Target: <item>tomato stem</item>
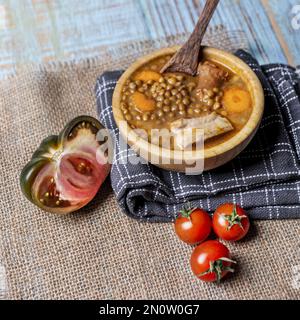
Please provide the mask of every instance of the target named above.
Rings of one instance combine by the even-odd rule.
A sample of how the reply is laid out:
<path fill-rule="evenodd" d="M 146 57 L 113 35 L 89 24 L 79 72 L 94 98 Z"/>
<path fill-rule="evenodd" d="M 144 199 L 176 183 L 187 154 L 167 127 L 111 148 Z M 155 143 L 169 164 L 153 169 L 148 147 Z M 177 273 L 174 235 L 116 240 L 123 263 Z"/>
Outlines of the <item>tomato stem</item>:
<path fill-rule="evenodd" d="M 229 231 L 235 225 L 239 225 L 242 230 L 244 230 L 244 228 L 241 222 L 242 222 L 243 218 L 244 219 L 248 217 L 244 215 L 242 216 L 241 216 L 237 214 L 237 207 L 235 203 L 232 213 L 229 215 L 224 215 L 224 219 L 228 222 L 227 230 Z"/>
<path fill-rule="evenodd" d="M 194 211 L 198 208 L 194 207 L 192 207 L 190 203 L 188 205 L 184 206 L 182 210 L 178 212 L 180 213 L 182 217 L 187 218 L 191 217 L 190 216 L 193 212 Z"/>
<path fill-rule="evenodd" d="M 216 277 L 217 281 L 219 284 L 222 277 L 222 273 L 225 271 L 227 271 L 233 273 L 234 271 L 234 269 L 229 266 L 224 265 L 223 261 L 224 262 L 229 262 L 227 263 L 237 264 L 237 262 L 228 258 L 224 257 L 222 257 L 217 260 L 213 261 L 210 261 L 209 265 L 210 265 L 209 269 L 202 273 L 197 276 L 200 277 L 207 275 L 211 273 L 214 273 Z"/>
<path fill-rule="evenodd" d="M 58 161 L 58 160 L 61 156 L 63 152 L 63 148 L 62 147 L 57 150 L 55 152 L 52 156 L 52 160 L 54 161 Z"/>

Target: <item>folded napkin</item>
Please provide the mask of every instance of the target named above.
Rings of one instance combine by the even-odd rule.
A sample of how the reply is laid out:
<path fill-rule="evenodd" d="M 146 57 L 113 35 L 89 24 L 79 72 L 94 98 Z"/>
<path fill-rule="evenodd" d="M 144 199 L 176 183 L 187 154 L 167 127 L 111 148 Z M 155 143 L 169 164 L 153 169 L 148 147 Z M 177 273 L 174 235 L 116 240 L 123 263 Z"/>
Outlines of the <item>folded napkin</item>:
<path fill-rule="evenodd" d="M 239 156 L 229 163 L 217 169 L 196 176 L 192 176 L 160 169 L 150 164 L 124 164 L 120 163 L 124 156 L 124 150 L 121 151 L 117 142 L 111 172 L 111 182 L 119 204 L 126 214 L 133 218 L 144 221 L 159 222 L 172 221 L 184 205 L 199 206 L 211 212 L 219 205 L 225 202 L 235 202 L 246 208 L 253 219 L 277 219 L 300 218 L 300 109 L 299 70 L 283 64 L 274 64 L 262 66 L 249 54 L 244 51 L 240 50 L 235 54 L 246 62 L 258 76 L 263 86 L 266 100 L 264 116 L 259 130 L 252 142 Z M 115 85 L 123 71 L 114 71 L 105 73 L 98 78 L 96 86 L 97 107 L 99 118 L 103 125 L 110 130 L 118 143 L 119 131 L 115 123 L 112 113 L 112 97 Z M 135 156 L 134 151 L 128 147 L 128 157 Z"/>

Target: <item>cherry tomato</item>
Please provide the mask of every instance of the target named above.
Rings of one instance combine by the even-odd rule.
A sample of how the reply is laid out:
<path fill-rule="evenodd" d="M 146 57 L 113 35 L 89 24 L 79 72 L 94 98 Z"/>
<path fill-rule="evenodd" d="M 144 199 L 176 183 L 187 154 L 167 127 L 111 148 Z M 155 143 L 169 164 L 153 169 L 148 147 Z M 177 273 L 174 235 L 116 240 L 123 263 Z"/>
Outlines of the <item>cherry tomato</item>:
<path fill-rule="evenodd" d="M 237 262 L 230 259 L 230 253 L 227 247 L 218 241 L 216 240 L 211 240 L 203 243 L 196 247 L 193 252 L 190 260 L 191 268 L 194 274 L 200 279 L 207 282 L 218 282 L 230 272 L 234 272 L 234 270 L 231 266 Z"/>
<path fill-rule="evenodd" d="M 212 223 L 211 218 L 207 212 L 201 209 L 195 208 L 197 209 L 183 210 L 181 211 L 179 216 L 175 222 L 175 231 L 179 238 L 183 241 L 189 244 L 196 244 L 202 242 L 207 239 L 211 231 L 212 227 Z"/>
<path fill-rule="evenodd" d="M 249 219 L 247 214 L 240 206 L 233 204 L 228 203 L 222 205 L 217 208 L 213 216 L 213 227 L 214 231 L 218 237 L 224 240 L 231 241 L 237 241 L 245 237 L 249 230 L 250 224 Z"/>
<path fill-rule="evenodd" d="M 110 167 L 105 155 L 101 150 L 100 144 L 97 138 L 97 133 L 101 129 L 101 125 L 96 119 L 86 116 L 81 116 L 71 121 L 58 136 L 51 136 L 42 141 L 40 146 L 33 155 L 31 160 L 23 169 L 20 177 L 21 187 L 24 194 L 30 201 L 45 211 L 62 214 L 69 213 L 78 210 L 92 200 L 109 173 Z"/>

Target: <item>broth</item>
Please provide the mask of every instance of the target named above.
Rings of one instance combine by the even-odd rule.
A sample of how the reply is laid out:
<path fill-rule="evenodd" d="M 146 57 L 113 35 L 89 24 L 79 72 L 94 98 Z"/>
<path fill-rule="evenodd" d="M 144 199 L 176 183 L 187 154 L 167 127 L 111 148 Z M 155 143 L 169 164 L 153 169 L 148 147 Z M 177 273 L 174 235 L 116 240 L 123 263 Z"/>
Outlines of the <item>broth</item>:
<path fill-rule="evenodd" d="M 241 78 L 231 70 L 213 61 L 205 60 L 199 66 L 199 76 L 192 77 L 184 74 L 174 73 L 159 74 L 161 69 L 171 57 L 165 56 L 151 61 L 136 71 L 126 83 L 122 90 L 122 96 L 121 109 L 126 120 L 132 129 L 142 128 L 148 132 L 148 141 L 150 138 L 150 133 L 151 129 L 172 129 L 177 120 L 184 119 L 189 126 L 189 119 L 193 121 L 214 114 L 221 120 L 228 123 L 225 131 L 226 124 L 224 127 L 224 133 L 219 133 L 205 140 L 205 148 L 210 148 L 220 144 L 228 140 L 234 136 L 243 128 L 250 118 L 252 111 L 252 100 L 246 84 Z M 173 140 L 171 147 L 176 148 Z"/>

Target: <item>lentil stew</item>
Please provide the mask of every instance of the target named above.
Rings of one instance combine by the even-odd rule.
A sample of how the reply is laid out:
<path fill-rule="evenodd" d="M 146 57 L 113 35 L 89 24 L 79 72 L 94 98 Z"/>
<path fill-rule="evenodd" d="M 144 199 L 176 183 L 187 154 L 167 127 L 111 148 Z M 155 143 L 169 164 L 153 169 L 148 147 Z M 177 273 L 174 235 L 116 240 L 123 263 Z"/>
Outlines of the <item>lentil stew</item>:
<path fill-rule="evenodd" d="M 202 123 L 205 118 L 217 119 L 219 123 L 224 123 L 223 130 L 212 130 L 205 140 L 205 148 L 211 148 L 228 140 L 239 132 L 247 124 L 252 112 L 252 100 L 246 84 L 234 71 L 214 61 L 206 60 L 199 64 L 197 76 L 193 77 L 184 74 L 174 73 L 161 74 L 160 70 L 171 57 L 170 54 L 166 56 L 154 59 L 140 68 L 128 79 L 123 87 L 120 107 L 124 117 L 132 129 L 143 129 L 147 131 L 150 139 L 150 129 L 167 129 L 171 130 L 178 124 L 178 120 L 185 121 L 186 125 L 195 124 L 197 119 Z"/>

